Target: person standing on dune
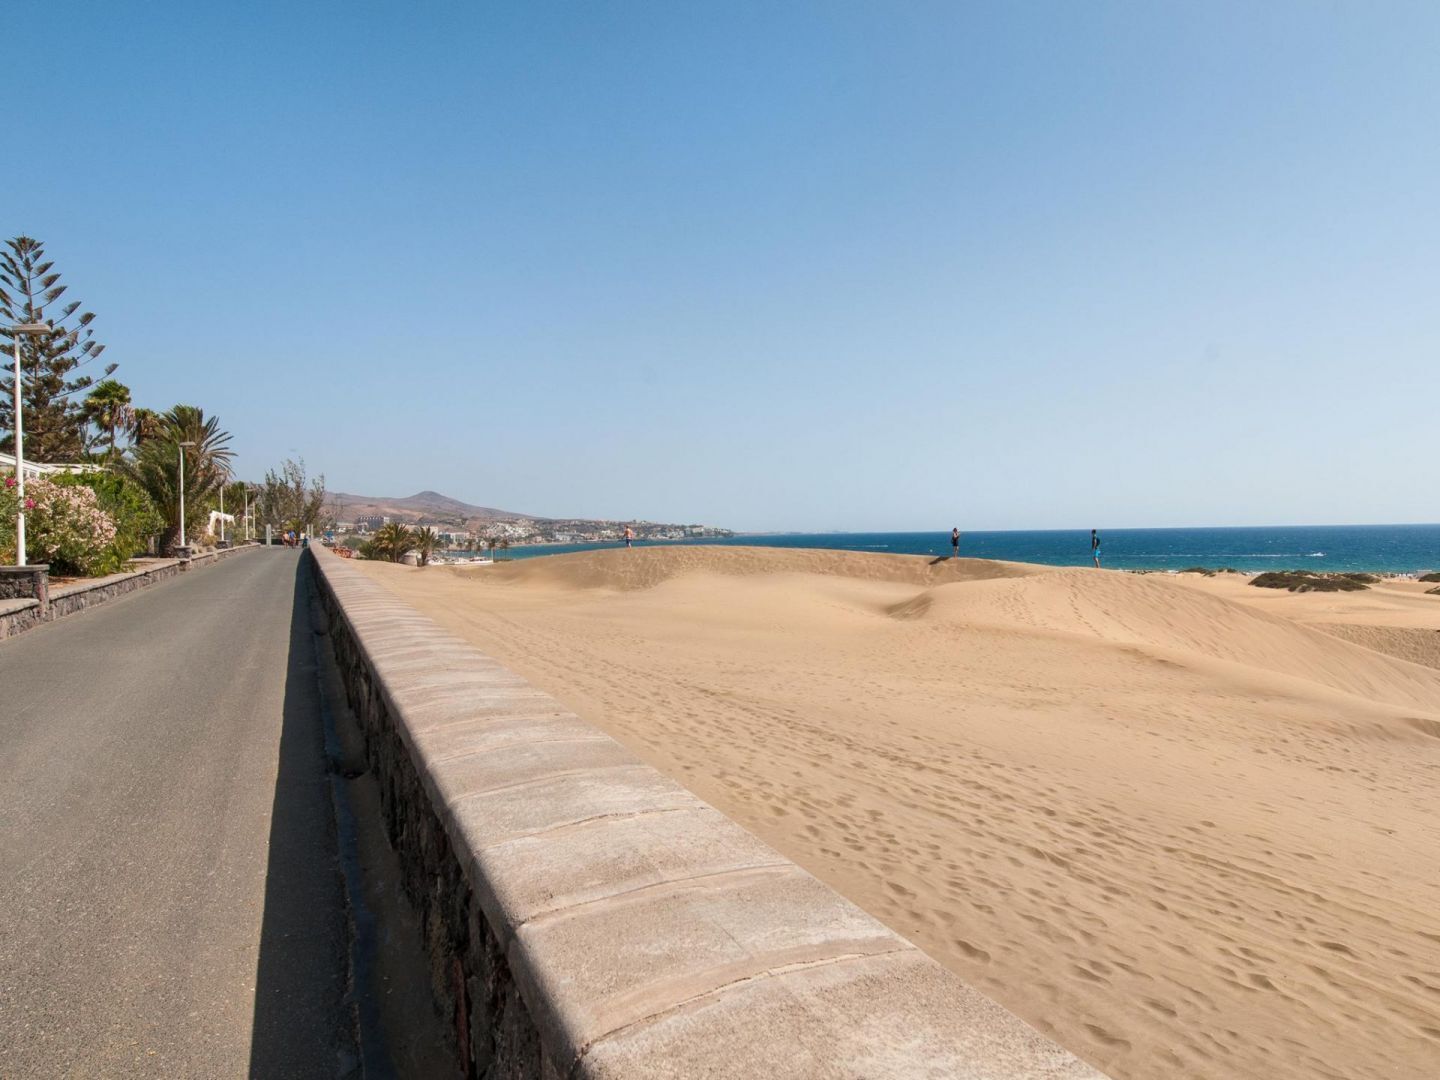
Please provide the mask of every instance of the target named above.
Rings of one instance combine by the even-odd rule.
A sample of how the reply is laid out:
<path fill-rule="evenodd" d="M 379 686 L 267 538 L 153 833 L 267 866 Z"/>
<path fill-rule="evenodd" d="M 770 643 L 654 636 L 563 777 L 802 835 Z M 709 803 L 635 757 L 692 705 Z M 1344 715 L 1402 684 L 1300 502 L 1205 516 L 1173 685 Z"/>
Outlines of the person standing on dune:
<path fill-rule="evenodd" d="M 632 546 L 635 534 L 633 529 L 631 526 L 627 525 L 625 529 L 624 536 L 625 545 L 627 549 L 631 548 Z"/>
<path fill-rule="evenodd" d="M 958 558 L 960 539 L 960 532 L 958 527 L 953 527 L 950 539 L 952 547 L 952 558 Z"/>
<path fill-rule="evenodd" d="M 1092 528 L 1091 533 L 1091 549 L 1094 565 L 1097 569 L 1101 567 L 1101 556 L 1100 539 L 1096 530 Z"/>

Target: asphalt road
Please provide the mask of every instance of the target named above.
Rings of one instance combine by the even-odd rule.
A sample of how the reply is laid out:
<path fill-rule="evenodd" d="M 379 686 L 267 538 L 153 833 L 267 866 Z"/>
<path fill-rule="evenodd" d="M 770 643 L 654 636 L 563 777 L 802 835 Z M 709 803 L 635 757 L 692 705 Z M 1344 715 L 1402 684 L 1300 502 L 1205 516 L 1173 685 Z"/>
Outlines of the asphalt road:
<path fill-rule="evenodd" d="M 0 643 L 0 1077 L 341 1077 L 358 1070 L 353 1010 L 346 998 L 349 935 L 325 755 L 305 579 L 296 551 L 264 548 L 170 580 Z"/>

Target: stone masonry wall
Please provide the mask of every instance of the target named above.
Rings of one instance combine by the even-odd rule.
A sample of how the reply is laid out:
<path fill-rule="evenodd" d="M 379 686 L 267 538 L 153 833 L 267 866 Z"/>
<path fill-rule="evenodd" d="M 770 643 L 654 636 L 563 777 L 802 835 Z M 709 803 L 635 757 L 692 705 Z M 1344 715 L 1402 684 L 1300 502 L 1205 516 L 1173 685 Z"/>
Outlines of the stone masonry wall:
<path fill-rule="evenodd" d="M 350 703 L 366 731 L 368 760 L 380 785 L 388 834 L 403 866 L 404 887 L 422 917 L 437 1005 L 453 1020 L 468 1076 L 477 1080 L 756 1080 L 912 1080 L 1104 1080 L 1096 1072 L 944 969 L 890 930 L 496 661 L 455 638 L 328 550 L 309 549 Z"/>
<path fill-rule="evenodd" d="M 320 592 L 328 617 L 331 642 L 350 706 L 365 731 L 367 761 L 379 787 L 387 834 L 403 868 L 402 888 L 420 916 L 430 962 L 432 990 L 443 1013 L 452 1019 L 466 1077 L 487 1080 L 540 1080 L 542 1073 L 538 1031 L 519 995 L 504 952 L 479 907 L 444 828 L 424 790 L 392 716 L 335 599 L 322 580 Z"/>
<path fill-rule="evenodd" d="M 43 606 L 45 602 L 48 585 L 46 567 L 42 565 L 21 567 L 17 566 L 0 566 L 0 601 L 23 599 L 35 599 Z"/>

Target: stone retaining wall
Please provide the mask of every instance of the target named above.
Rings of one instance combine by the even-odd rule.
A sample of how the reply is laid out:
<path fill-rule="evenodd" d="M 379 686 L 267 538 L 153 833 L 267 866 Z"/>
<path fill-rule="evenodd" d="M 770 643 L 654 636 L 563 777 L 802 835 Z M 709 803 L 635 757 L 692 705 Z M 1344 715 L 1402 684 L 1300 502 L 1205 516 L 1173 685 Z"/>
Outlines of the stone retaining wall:
<path fill-rule="evenodd" d="M 51 587 L 48 592 L 48 604 L 36 600 L 0 603 L 0 640 L 44 623 L 84 610 L 191 569 L 207 566 L 245 551 L 254 550 L 253 545 L 207 553 L 188 560 L 170 559 L 154 560 L 142 569 L 79 582 L 62 587 Z"/>
<path fill-rule="evenodd" d="M 963 1078 L 967 1080 L 1095 1080 L 1097 1073 L 935 963 L 912 945 L 489 657 L 451 635 L 365 577 L 362 571 L 323 549 L 310 548 L 350 703 L 367 732 L 368 760 L 381 786 L 388 831 L 404 868 L 406 892 L 421 911 L 437 1001 L 453 1020 L 468 1076 L 494 1080 L 557 1080 L 563 1078 Z"/>
<path fill-rule="evenodd" d="M 44 609 L 48 595 L 48 564 L 22 566 L 0 566 L 0 601 L 23 599 L 34 599 Z"/>

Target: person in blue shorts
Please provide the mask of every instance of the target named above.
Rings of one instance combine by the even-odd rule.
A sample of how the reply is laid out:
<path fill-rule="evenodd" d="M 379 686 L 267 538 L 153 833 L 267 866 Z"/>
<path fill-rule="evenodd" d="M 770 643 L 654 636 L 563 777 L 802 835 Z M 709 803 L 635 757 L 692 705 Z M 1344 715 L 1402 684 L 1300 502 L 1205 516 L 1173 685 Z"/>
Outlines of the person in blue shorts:
<path fill-rule="evenodd" d="M 1096 530 L 1092 528 L 1091 533 L 1091 551 L 1095 568 L 1101 568 L 1101 548 L 1100 539 Z"/>

